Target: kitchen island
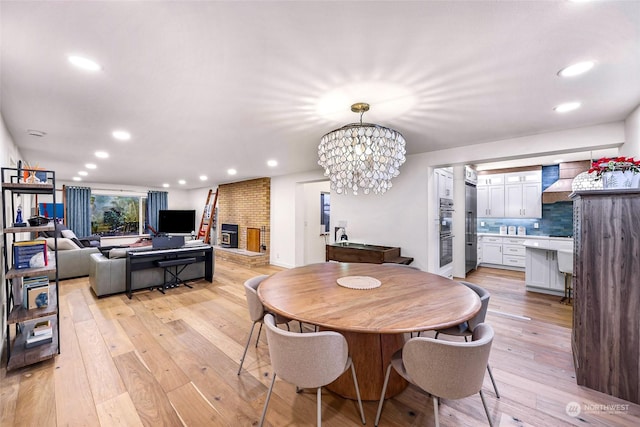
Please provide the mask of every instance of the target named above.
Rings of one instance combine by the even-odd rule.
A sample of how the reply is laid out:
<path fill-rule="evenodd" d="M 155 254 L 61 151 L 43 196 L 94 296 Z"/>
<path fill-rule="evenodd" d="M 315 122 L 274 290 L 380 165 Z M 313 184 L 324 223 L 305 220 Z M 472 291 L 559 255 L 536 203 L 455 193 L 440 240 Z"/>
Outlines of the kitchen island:
<path fill-rule="evenodd" d="M 558 262 L 558 251 L 568 252 L 573 250 L 573 239 L 567 238 L 550 238 L 546 239 L 528 239 L 523 242 L 525 249 L 525 281 L 526 289 L 529 291 L 561 296 L 565 296 L 565 279 L 564 274 L 560 270 Z"/>

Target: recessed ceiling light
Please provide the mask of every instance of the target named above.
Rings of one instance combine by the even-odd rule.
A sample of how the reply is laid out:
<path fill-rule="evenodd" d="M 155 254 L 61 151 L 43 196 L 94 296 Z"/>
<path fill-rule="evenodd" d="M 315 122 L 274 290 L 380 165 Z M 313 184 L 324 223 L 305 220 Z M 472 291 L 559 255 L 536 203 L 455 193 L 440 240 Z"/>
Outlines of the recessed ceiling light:
<path fill-rule="evenodd" d="M 82 179 L 80 177 L 76 176 L 75 176 L 71 179 L 74 181 L 82 181 Z"/>
<path fill-rule="evenodd" d="M 93 163 L 89 163 L 85 164 L 85 166 L 87 169 L 95 169 L 98 167 L 94 164 Z"/>
<path fill-rule="evenodd" d="M 208 179 L 206 175 L 202 175 L 198 178 L 202 181 L 206 181 Z"/>
<path fill-rule="evenodd" d="M 117 130 L 112 132 L 112 136 L 116 139 L 123 141 L 126 141 L 131 139 L 131 135 L 129 132 L 122 130 Z"/>
<path fill-rule="evenodd" d="M 90 71 L 97 71 L 101 69 L 100 65 L 94 61 L 84 57 L 71 55 L 67 57 L 70 63 L 79 68 Z"/>
<path fill-rule="evenodd" d="M 571 77 L 579 75 L 585 73 L 593 68 L 595 64 L 593 61 L 582 61 L 584 62 L 579 62 L 571 65 L 560 70 L 557 74 L 563 77 Z"/>
<path fill-rule="evenodd" d="M 83 176 L 87 176 L 88 174 L 88 172 L 84 171 L 78 171 L 78 175 Z"/>
<path fill-rule="evenodd" d="M 232 168 L 231 168 L 227 170 L 227 172 L 229 175 L 233 175 L 237 174 L 237 170 Z"/>
<path fill-rule="evenodd" d="M 274 167 L 278 165 L 278 162 L 275 160 L 269 160 L 268 159 L 267 164 L 270 167 Z"/>
<path fill-rule="evenodd" d="M 162 187 L 167 188 L 171 187 L 170 186 L 168 183 L 164 183 L 163 182 Z"/>
<path fill-rule="evenodd" d="M 185 185 L 186 183 L 186 181 L 182 179 L 177 182 L 181 185 Z"/>
<path fill-rule="evenodd" d="M 581 104 L 580 102 L 567 102 L 569 103 L 564 103 L 554 107 L 554 110 L 559 113 L 563 113 L 572 111 L 577 109 L 580 108 Z"/>
<path fill-rule="evenodd" d="M 109 154 L 106 152 L 102 151 L 98 151 L 94 153 L 96 157 L 104 159 L 109 157 Z"/>

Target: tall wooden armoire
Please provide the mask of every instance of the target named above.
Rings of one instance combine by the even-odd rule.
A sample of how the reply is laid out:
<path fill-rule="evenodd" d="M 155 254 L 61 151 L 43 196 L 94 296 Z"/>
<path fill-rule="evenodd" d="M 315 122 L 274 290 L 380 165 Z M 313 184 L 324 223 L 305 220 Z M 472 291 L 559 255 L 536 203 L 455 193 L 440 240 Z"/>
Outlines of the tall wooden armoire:
<path fill-rule="evenodd" d="M 574 207 L 574 303 L 572 345 L 578 384 L 636 403 L 640 403 L 640 189 L 584 191 L 573 193 Z"/>

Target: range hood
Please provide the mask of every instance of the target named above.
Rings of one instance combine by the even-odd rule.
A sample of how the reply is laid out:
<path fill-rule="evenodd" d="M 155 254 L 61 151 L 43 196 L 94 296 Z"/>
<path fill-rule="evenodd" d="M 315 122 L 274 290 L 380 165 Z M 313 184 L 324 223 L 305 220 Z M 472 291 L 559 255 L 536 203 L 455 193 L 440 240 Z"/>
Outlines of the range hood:
<path fill-rule="evenodd" d="M 558 201 L 570 201 L 569 195 L 572 191 L 572 180 L 579 174 L 589 170 L 590 166 L 590 161 L 586 160 L 587 161 L 582 161 L 562 163 L 559 166 L 559 179 L 543 191 L 542 200 L 544 204 L 554 203 Z"/>

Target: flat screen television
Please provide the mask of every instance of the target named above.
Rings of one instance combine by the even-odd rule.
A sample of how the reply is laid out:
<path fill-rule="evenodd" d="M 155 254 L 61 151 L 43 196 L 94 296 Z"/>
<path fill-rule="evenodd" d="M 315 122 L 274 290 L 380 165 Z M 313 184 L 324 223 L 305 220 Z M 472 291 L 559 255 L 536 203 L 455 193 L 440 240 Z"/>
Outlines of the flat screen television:
<path fill-rule="evenodd" d="M 195 230 L 195 210 L 160 210 L 158 220 L 158 233 L 186 233 L 188 234 Z"/>

